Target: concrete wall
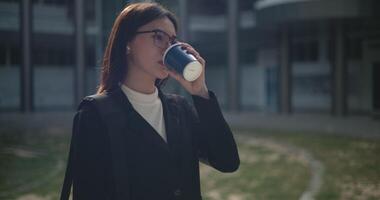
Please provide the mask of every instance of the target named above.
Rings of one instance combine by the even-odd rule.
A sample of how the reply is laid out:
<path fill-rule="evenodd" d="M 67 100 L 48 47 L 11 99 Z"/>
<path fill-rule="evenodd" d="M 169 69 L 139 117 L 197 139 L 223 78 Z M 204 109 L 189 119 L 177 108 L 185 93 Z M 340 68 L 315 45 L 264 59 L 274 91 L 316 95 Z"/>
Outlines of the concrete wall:
<path fill-rule="evenodd" d="M 292 107 L 295 112 L 300 111 L 311 110 L 316 111 L 329 112 L 331 107 L 332 100 L 331 96 L 332 90 L 331 80 L 330 73 L 331 75 L 330 67 L 328 63 L 308 63 L 292 63 Z"/>
<path fill-rule="evenodd" d="M 20 104 L 20 83 L 21 85 L 20 78 L 20 72 L 19 67 L 15 66 L 11 66 L 13 67 L 0 67 L 0 110 L 3 110 L 18 109 L 18 108 Z"/>
<path fill-rule="evenodd" d="M 74 102 L 74 71 L 73 67 L 49 67 L 34 67 L 34 104 L 35 110 L 73 109 L 79 102 Z M 14 67 L 8 68 L 0 67 L 0 110 L 18 110 L 20 103 L 20 82 L 19 67 Z M 88 68 L 86 72 L 87 73 L 86 88 L 86 95 L 92 94 L 96 92 L 96 89 L 98 77 L 96 69 L 92 68 Z"/>
<path fill-rule="evenodd" d="M 245 67 L 240 70 L 241 84 L 240 90 L 241 96 L 241 106 L 244 108 L 251 108 L 259 110 L 265 110 L 267 105 L 266 76 L 266 72 L 265 68 L 253 67 Z"/>
<path fill-rule="evenodd" d="M 268 99 L 271 98 L 276 98 L 275 93 L 276 88 L 270 87 L 271 78 L 269 75 L 271 71 L 267 68 L 252 66 L 239 66 L 240 78 L 239 89 L 240 87 L 240 103 L 241 109 L 245 110 L 266 111 L 271 111 L 275 109 L 276 105 L 273 105 L 274 99 Z M 227 102 L 227 97 L 228 93 L 227 88 L 227 72 L 225 68 L 220 67 L 216 68 L 207 69 L 206 73 L 206 77 L 208 88 L 216 93 L 219 101 L 222 106 L 226 106 Z"/>
<path fill-rule="evenodd" d="M 220 104 L 221 104 L 226 107 L 227 103 L 227 94 L 228 96 L 227 89 L 227 69 L 223 67 L 214 67 L 216 68 L 212 68 L 206 69 L 206 79 L 207 85 L 209 89 L 214 91 L 218 98 Z"/>
<path fill-rule="evenodd" d="M 372 109 L 370 98 L 372 97 L 371 91 L 366 88 L 370 88 L 371 81 L 368 81 L 369 77 L 371 77 L 370 70 L 371 66 L 367 66 L 361 61 L 349 61 L 347 64 L 348 70 L 347 68 L 348 91 L 347 98 L 348 108 L 350 112 L 370 112 Z"/>

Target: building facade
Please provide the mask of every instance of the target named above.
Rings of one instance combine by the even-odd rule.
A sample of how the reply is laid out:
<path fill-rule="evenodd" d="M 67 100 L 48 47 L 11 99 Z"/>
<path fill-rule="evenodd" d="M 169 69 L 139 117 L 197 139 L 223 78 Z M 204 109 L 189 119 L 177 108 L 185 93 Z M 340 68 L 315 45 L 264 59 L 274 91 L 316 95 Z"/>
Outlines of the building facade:
<path fill-rule="evenodd" d="M 256 13 L 257 29 L 268 43 L 259 48 L 259 56 L 263 52 L 272 51 L 271 59 L 278 58 L 279 80 L 280 85 L 279 100 L 280 109 L 282 112 L 315 111 L 329 112 L 337 115 L 356 114 L 375 114 L 379 112 L 379 89 L 378 85 L 380 52 L 380 27 L 378 10 L 380 6 L 378 1 L 367 0 L 363 1 L 351 0 L 284 0 L 280 1 L 270 0 L 260 0 L 253 5 Z M 271 40 L 277 41 L 274 45 Z M 259 58 L 260 61 L 268 58 Z"/>
<path fill-rule="evenodd" d="M 175 1 L 164 0 L 158 1 L 176 13 L 180 20 L 180 28 L 179 37 L 195 46 L 207 61 L 207 83 L 210 89 L 214 90 L 219 98 L 223 108 L 234 111 L 270 112 L 287 114 L 300 112 L 333 114 L 338 116 L 362 114 L 372 116 L 379 112 L 379 96 L 380 30 L 379 15 L 375 13 L 379 8 L 379 3 L 375 0 L 223 0 L 193 1 L 183 0 Z M 116 0 L 68 0 L 64 1 L 52 0 L 0 0 L 0 92 L 0 111 L 35 111 L 69 109 L 74 109 L 82 96 L 95 93 L 104 46 L 116 15 L 130 1 Z M 187 94 L 172 80 L 163 90 Z"/>

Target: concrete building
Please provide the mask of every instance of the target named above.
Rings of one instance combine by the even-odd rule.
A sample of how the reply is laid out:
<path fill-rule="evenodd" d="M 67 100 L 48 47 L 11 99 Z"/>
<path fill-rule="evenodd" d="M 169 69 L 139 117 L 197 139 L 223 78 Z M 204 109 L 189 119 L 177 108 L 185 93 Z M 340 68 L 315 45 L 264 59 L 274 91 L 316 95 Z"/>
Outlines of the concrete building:
<path fill-rule="evenodd" d="M 223 107 L 232 111 L 275 112 L 288 114 L 298 112 L 335 114 L 339 116 L 363 114 L 371 116 L 379 112 L 379 79 L 375 77 L 380 75 L 380 24 L 376 12 L 380 7 L 376 0 L 244 0 L 173 1 L 164 0 L 158 1 L 177 13 L 180 19 L 180 38 L 193 44 L 207 61 L 207 85 L 216 92 Z M 94 92 L 103 49 L 114 19 L 127 1 L 117 0 L 103 1 L 105 0 L 68 0 L 64 1 L 52 0 L 0 0 L 0 92 L 0 110 L 18 110 L 31 111 L 65 109 L 73 109 L 81 97 Z M 175 83 L 169 83 L 165 90 L 178 92 L 185 94 Z"/>
<path fill-rule="evenodd" d="M 379 1 L 336 0 L 261 0 L 254 3 L 257 25 L 257 31 L 263 36 L 262 40 L 266 42 L 259 49 L 258 55 L 264 54 L 268 57 L 263 58 L 259 57 L 259 62 L 278 58 L 280 91 L 279 96 L 280 111 L 287 113 L 301 111 L 315 111 L 330 112 L 337 115 L 354 114 L 362 113 L 371 115 L 379 112 L 379 100 L 380 40 L 380 27 L 378 10 L 380 6 Z"/>
<path fill-rule="evenodd" d="M 26 111 L 58 110 L 75 108 L 80 98 L 87 94 L 94 93 L 98 76 L 96 74 L 99 68 L 105 39 L 116 14 L 123 6 L 123 1 L 114 1 L 90 0 L 0 0 L 0 7 L 0 111 L 15 111 L 19 110 Z"/>

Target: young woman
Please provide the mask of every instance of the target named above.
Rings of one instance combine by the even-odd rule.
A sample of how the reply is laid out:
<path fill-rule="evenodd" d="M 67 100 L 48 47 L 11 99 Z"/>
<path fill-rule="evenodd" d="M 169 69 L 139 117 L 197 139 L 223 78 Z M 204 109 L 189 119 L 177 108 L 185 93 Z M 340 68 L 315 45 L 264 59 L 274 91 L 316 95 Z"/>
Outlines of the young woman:
<path fill-rule="evenodd" d="M 177 24 L 175 16 L 157 3 L 138 3 L 129 5 L 117 16 L 112 29 L 104 57 L 98 94 L 87 97 L 83 100 L 74 119 L 73 133 L 68 166 L 61 198 L 66 199 L 73 181 L 73 198 L 81 200 L 89 199 L 158 200 L 182 199 L 187 200 L 201 200 L 199 169 L 199 160 L 222 172 L 233 172 L 238 169 L 240 162 L 236 145 L 231 131 L 222 114 L 215 95 L 207 88 L 205 78 L 205 61 L 193 47 L 186 43 L 181 43 L 184 49 L 195 56 L 203 66 L 203 72 L 197 80 L 189 83 L 180 75 L 164 66 L 162 56 L 169 45 L 176 42 Z M 175 78 L 192 96 L 194 107 L 182 97 L 174 94 L 164 94 L 159 88 L 168 77 Z"/>

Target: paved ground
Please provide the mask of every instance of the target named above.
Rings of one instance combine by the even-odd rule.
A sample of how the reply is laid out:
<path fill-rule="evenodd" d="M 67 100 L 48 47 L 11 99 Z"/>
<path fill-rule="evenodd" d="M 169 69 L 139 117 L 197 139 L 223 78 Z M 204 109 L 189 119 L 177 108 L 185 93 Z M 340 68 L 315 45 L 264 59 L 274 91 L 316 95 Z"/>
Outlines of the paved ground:
<path fill-rule="evenodd" d="M 285 115 L 275 114 L 253 113 L 227 113 L 224 114 L 226 119 L 230 124 L 230 126 L 245 129 L 262 129 L 286 131 L 300 131 L 311 134 L 316 132 L 321 133 L 332 134 L 330 133 L 352 135 L 362 137 L 373 137 L 380 138 L 380 119 L 376 119 L 366 116 L 335 117 L 330 115 L 314 114 L 299 114 Z"/>
<path fill-rule="evenodd" d="M 47 132 L 53 134 L 62 134 L 71 133 L 72 120 L 74 116 L 74 112 L 38 112 L 34 113 L 30 113 L 26 114 L 18 113 L 0 113 L 0 131 L 6 129 L 16 130 L 20 130 L 25 133 L 35 133 L 36 131 L 40 131 Z"/>
<path fill-rule="evenodd" d="M 333 117 L 335 116 L 316 114 L 300 114 L 284 115 L 276 114 L 254 113 L 231 113 L 227 112 L 224 114 L 231 127 L 240 129 L 277 130 L 288 132 L 289 131 L 301 131 L 307 133 L 311 133 L 342 134 L 353 135 L 363 137 L 375 137 L 380 138 L 380 119 L 375 119 L 365 116 Z M 28 130 L 34 130 L 39 129 L 44 130 L 48 130 L 53 133 L 63 133 L 71 130 L 72 120 L 74 113 L 72 112 L 42 112 L 40 113 L 23 114 L 19 113 L 0 113 L 0 128 L 14 128 Z"/>

